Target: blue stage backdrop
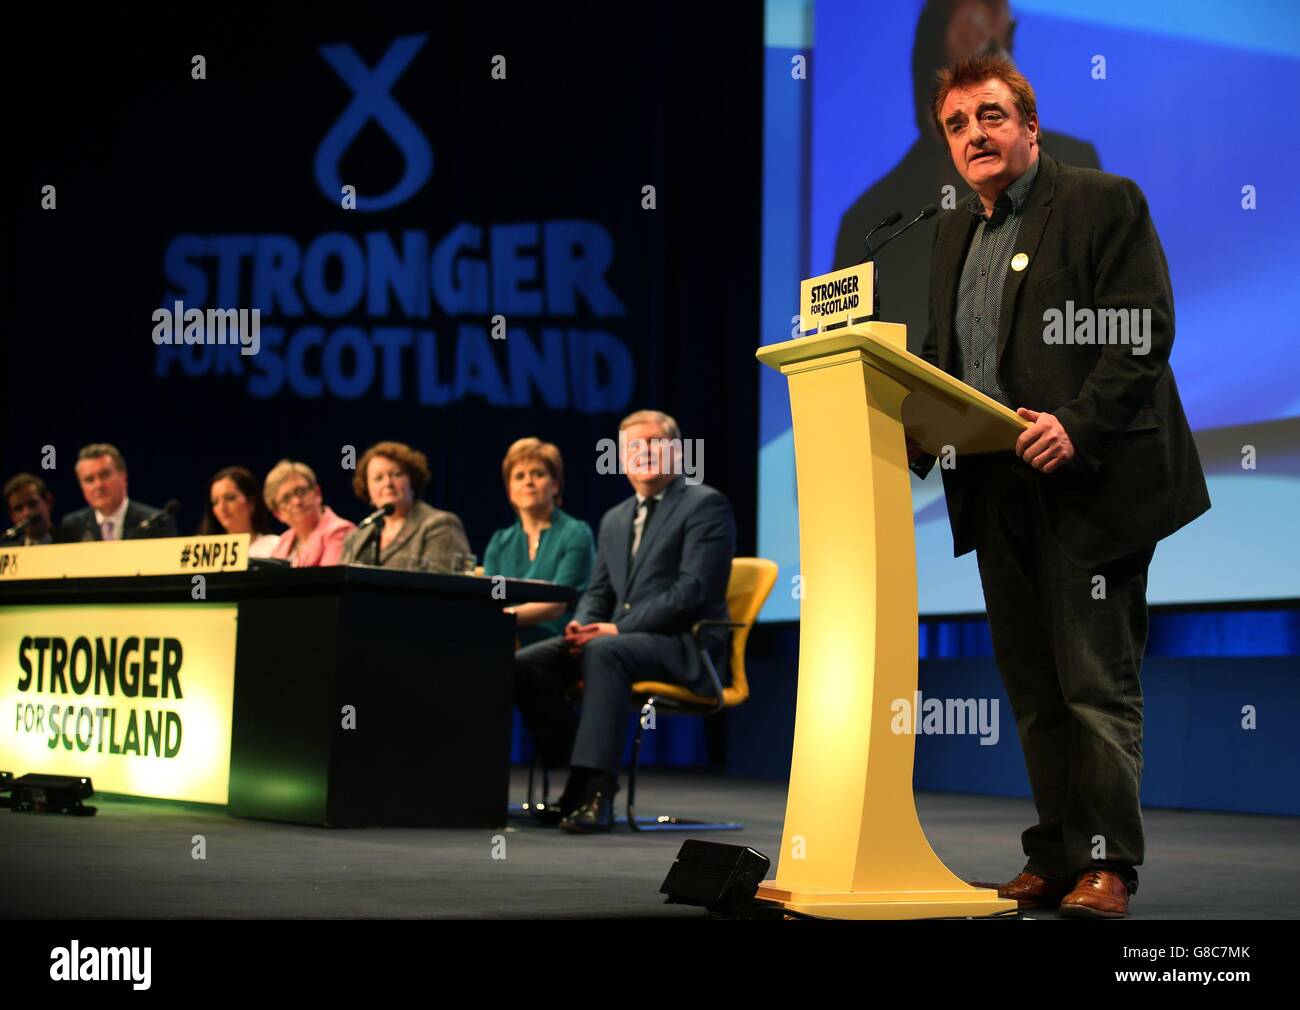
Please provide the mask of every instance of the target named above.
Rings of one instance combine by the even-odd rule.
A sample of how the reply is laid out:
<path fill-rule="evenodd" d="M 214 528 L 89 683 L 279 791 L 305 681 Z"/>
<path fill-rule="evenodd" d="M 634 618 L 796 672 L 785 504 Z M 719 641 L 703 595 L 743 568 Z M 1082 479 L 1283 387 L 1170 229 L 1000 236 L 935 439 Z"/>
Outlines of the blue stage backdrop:
<path fill-rule="evenodd" d="M 111 440 L 127 455 L 131 496 L 156 504 L 179 498 L 184 530 L 198 525 L 208 476 L 234 463 L 263 474 L 282 456 L 309 462 L 321 478 L 327 504 L 352 519 L 369 510 L 352 495 L 345 458 L 379 439 L 401 439 L 428 453 L 434 474 L 425 498 L 460 515 L 480 558 L 492 531 L 513 521 L 498 471 L 507 444 L 528 434 L 558 443 L 566 459 L 565 508 L 596 526 L 604 510 L 631 493 L 624 477 L 596 474 L 597 447 L 627 411 L 650 405 L 677 415 L 687 437 L 704 439 L 704 478 L 736 503 L 741 552 L 753 553 L 757 414 L 753 395 L 760 208 L 762 12 L 701 5 L 577 3 L 498 9 L 465 4 L 343 18 L 269 7 L 251 24 L 241 16 L 105 14 L 74 7 L 5 34 L 3 71 L 11 101 L 5 127 L 11 236 L 5 246 L 3 472 L 37 471 L 52 485 L 59 515 L 82 505 L 73 469 L 80 444 Z M 260 309 L 260 349 L 155 343 L 155 309 Z M 706 738 L 692 719 L 657 732 L 650 745 L 677 762 L 706 758 Z"/>

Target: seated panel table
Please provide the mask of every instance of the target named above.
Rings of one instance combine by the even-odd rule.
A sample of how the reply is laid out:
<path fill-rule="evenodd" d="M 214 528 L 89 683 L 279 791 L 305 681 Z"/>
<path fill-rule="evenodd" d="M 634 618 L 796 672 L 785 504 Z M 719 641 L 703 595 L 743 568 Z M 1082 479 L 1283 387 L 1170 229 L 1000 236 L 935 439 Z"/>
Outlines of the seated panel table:
<path fill-rule="evenodd" d="M 233 705 L 230 721 L 228 811 L 239 816 L 326 826 L 390 825 L 488 828 L 505 823 L 508 797 L 515 625 L 502 607 L 525 602 L 573 602 L 571 588 L 519 580 L 505 580 L 505 599 L 493 579 L 349 566 L 207 575 L 205 600 L 194 601 L 190 576 L 147 576 L 0 583 L 0 607 L 38 608 L 95 605 L 185 605 L 174 612 L 237 605 Z M 15 656 L 2 658 L 5 680 L 19 671 Z M 18 774 L 41 768 L 12 768 Z"/>

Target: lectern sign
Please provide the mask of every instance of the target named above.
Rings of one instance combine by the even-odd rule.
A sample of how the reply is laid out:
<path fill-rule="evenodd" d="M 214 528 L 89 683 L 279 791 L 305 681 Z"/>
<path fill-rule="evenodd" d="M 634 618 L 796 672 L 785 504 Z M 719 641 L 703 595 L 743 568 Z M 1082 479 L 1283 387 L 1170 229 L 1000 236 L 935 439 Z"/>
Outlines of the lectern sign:
<path fill-rule="evenodd" d="M 830 273 L 806 279 L 801 282 L 800 331 L 805 334 L 817 331 L 825 331 L 828 327 L 866 320 L 874 315 L 875 295 L 874 286 L 875 264 L 870 262 Z"/>

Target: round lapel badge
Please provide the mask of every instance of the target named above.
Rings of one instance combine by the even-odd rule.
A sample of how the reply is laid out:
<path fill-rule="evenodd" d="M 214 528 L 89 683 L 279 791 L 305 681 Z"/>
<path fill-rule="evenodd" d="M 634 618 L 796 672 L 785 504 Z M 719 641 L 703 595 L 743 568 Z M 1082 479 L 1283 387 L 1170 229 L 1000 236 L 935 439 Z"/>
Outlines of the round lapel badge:
<path fill-rule="evenodd" d="M 1011 266 L 1014 271 L 1021 272 L 1025 270 L 1029 261 L 1028 255 L 1022 252 L 1015 255 L 1011 261 Z"/>

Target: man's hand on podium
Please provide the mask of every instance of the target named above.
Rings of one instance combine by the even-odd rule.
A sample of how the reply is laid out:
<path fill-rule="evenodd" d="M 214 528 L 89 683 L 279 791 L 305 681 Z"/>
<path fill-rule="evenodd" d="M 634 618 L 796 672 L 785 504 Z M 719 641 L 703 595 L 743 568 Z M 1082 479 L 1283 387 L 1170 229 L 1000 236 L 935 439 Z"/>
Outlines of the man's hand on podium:
<path fill-rule="evenodd" d="M 1064 427 L 1054 415 L 1021 407 L 1016 412 L 1023 418 L 1032 422 L 1032 426 L 1020 434 L 1015 445 L 1016 454 L 1024 461 L 1045 474 L 1051 473 L 1074 458 L 1075 450 L 1072 442 Z"/>
<path fill-rule="evenodd" d="M 926 479 L 934 465 L 936 458 L 909 437 L 905 437 L 905 442 L 909 469 L 920 479 Z"/>

